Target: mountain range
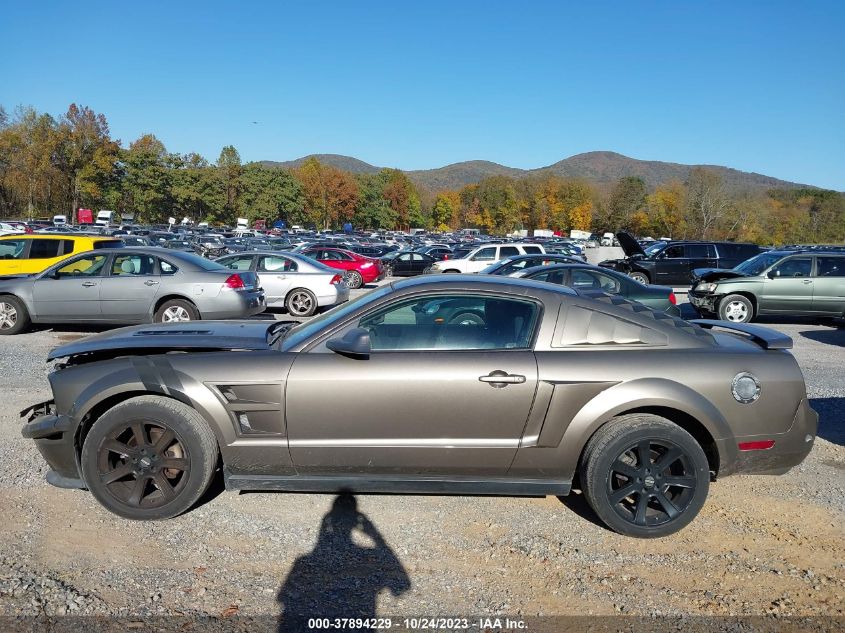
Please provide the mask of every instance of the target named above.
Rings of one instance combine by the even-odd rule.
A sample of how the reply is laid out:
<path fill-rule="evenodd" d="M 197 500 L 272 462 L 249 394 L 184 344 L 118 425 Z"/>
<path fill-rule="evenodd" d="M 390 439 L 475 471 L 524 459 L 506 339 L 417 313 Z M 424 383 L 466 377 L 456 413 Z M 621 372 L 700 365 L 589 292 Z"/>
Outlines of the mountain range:
<path fill-rule="evenodd" d="M 417 185 L 431 191 L 461 188 L 490 176 L 501 175 L 516 177 L 549 174 L 573 178 L 582 178 L 598 185 L 608 185 L 623 177 L 632 176 L 642 177 L 649 188 L 674 180 L 685 181 L 693 167 L 705 167 L 719 174 L 726 188 L 730 190 L 763 190 L 773 188 L 789 188 L 810 186 L 787 181 L 753 172 L 747 172 L 720 165 L 691 165 L 659 161 L 640 160 L 609 151 L 594 151 L 575 155 L 544 167 L 526 170 L 481 160 L 465 161 L 434 169 L 405 171 Z M 381 168 L 352 157 L 335 154 L 315 154 L 284 162 L 260 161 L 262 165 L 270 167 L 292 168 L 297 167 L 312 156 L 322 162 L 355 174 L 376 172 Z"/>

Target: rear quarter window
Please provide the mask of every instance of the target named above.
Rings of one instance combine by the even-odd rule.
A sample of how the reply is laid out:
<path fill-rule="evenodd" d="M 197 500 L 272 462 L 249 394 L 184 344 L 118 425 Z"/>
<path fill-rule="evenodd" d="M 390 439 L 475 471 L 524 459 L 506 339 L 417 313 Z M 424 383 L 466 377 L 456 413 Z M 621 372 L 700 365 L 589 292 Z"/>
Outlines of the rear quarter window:
<path fill-rule="evenodd" d="M 666 336 L 659 332 L 624 319 L 600 311 L 578 306 L 570 306 L 563 304 L 560 309 L 551 346 L 556 348 L 628 345 L 652 346 L 652 345 L 666 345 Z"/>
<path fill-rule="evenodd" d="M 542 249 L 538 246 L 524 246 L 523 249 L 524 250 L 526 254 L 541 254 L 543 253 Z"/>
<path fill-rule="evenodd" d="M 115 248 L 123 247 L 124 243 L 120 240 L 102 240 L 94 242 L 93 247 L 94 249 Z"/>
<path fill-rule="evenodd" d="M 836 277 L 840 278 L 845 277 L 845 257 L 817 257 L 817 277 Z"/>
<path fill-rule="evenodd" d="M 46 259 L 58 257 L 62 246 L 62 240 L 54 239 L 33 239 L 31 243 L 28 259 Z"/>

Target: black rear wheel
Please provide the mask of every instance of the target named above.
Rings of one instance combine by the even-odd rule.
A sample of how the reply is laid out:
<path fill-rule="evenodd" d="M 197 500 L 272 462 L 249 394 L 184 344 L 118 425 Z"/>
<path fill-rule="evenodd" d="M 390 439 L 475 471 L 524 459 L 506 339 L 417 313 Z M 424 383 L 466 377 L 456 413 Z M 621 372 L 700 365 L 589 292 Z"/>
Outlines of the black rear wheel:
<path fill-rule="evenodd" d="M 158 396 L 141 396 L 123 402 L 109 410 L 95 422 L 85 439 L 81 457 L 83 477 L 90 491 L 103 506 L 112 512 L 128 519 L 151 520 L 170 518 L 189 510 L 207 489 L 212 479 L 217 458 L 217 443 L 212 431 L 195 410 L 181 402 Z"/>
<path fill-rule="evenodd" d="M 584 453 L 580 470 L 584 494 L 589 504 L 606 525 L 622 534 L 643 538 L 662 537 L 676 532 L 691 522 L 702 508 L 709 489 L 709 465 L 703 449 L 691 435 L 665 418 L 647 414 L 634 414 L 620 417 L 602 426 L 589 441 Z"/>

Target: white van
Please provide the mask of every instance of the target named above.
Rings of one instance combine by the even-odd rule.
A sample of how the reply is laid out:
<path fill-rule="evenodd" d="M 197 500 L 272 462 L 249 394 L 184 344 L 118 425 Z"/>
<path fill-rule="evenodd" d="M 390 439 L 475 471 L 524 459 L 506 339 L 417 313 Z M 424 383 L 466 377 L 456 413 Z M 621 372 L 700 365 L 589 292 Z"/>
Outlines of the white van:
<path fill-rule="evenodd" d="M 96 222 L 97 225 L 106 226 L 112 224 L 115 216 L 115 212 L 111 210 L 102 210 L 97 213 Z"/>
<path fill-rule="evenodd" d="M 528 254 L 545 254 L 545 250 L 542 245 L 532 244 L 514 243 L 516 244 L 492 244 L 479 246 L 461 259 L 451 259 L 435 262 L 431 267 L 431 272 L 454 273 L 476 273 L 493 263 L 505 258 Z"/>
<path fill-rule="evenodd" d="M 67 216 L 65 215 L 54 215 L 53 218 L 53 225 L 56 226 L 63 226 L 67 224 Z"/>

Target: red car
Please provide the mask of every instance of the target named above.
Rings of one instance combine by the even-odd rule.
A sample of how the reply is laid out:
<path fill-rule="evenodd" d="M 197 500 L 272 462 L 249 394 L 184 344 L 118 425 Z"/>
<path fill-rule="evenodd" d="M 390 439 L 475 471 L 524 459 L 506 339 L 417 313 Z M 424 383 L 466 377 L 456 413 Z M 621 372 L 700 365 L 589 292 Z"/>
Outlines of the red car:
<path fill-rule="evenodd" d="M 302 251 L 303 254 L 328 266 L 345 271 L 343 275 L 344 280 L 350 289 L 355 289 L 382 278 L 384 274 L 383 266 L 380 260 L 367 257 L 344 249 L 324 247 L 314 247 Z"/>

